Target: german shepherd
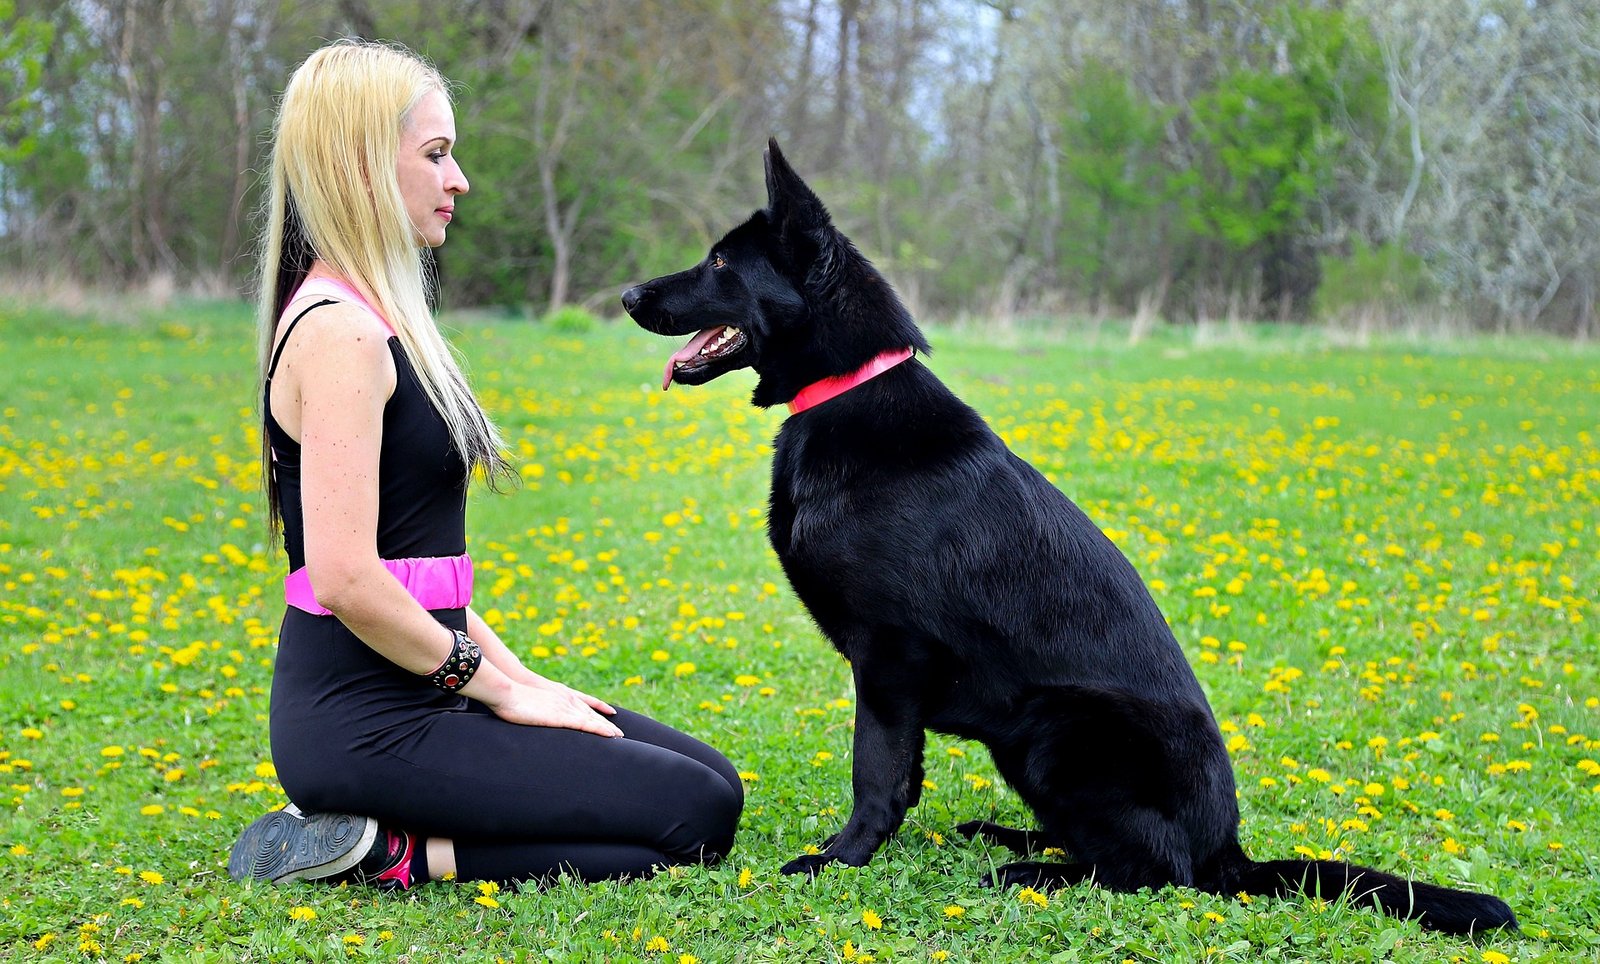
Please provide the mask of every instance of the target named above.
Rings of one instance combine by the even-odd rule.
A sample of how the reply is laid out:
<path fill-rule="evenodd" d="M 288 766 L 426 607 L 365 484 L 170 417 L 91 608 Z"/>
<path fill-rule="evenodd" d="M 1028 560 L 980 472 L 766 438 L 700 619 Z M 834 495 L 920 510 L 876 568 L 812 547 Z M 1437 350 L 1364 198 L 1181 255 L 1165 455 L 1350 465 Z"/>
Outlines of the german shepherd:
<path fill-rule="evenodd" d="M 1062 847 L 1076 862 L 1017 862 L 1000 867 L 989 883 L 1058 886 L 1089 880 L 1121 892 L 1179 884 L 1218 894 L 1346 896 L 1452 934 L 1518 926 L 1508 904 L 1491 896 L 1413 882 L 1376 870 L 1323 860 L 1252 861 L 1239 845 L 1234 773 L 1218 726 L 1190 665 L 1134 567 L 1082 511 L 1006 445 L 918 359 L 930 346 L 885 279 L 834 226 L 824 206 L 770 140 L 766 154 L 767 205 L 717 242 L 699 265 L 626 289 L 621 302 L 639 325 L 659 335 L 694 335 L 667 363 L 662 384 L 699 385 L 742 367 L 756 370 L 753 405 L 792 407 L 776 439 L 769 509 L 769 538 L 791 583 L 822 632 L 851 664 L 857 696 L 851 817 L 820 853 L 797 857 L 782 870 L 814 873 L 829 863 L 863 866 L 920 799 L 925 728 L 985 743 L 1000 773 L 1035 813 L 1041 829 L 1027 832 L 975 820 L 956 829 L 1025 854 L 1047 846 Z"/>

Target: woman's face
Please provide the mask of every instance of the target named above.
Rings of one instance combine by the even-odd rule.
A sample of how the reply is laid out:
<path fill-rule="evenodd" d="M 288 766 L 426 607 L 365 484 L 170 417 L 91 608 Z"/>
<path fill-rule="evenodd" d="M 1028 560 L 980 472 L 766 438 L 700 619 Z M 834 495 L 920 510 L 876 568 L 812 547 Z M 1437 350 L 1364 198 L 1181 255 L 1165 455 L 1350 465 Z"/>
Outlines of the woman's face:
<path fill-rule="evenodd" d="M 415 230 L 418 244 L 433 247 L 444 244 L 447 226 L 453 218 L 455 196 L 468 192 L 469 185 L 452 153 L 455 141 L 455 125 L 451 107 L 443 92 L 433 90 L 414 105 L 403 127 L 397 167 L 398 186 L 411 224 Z"/>

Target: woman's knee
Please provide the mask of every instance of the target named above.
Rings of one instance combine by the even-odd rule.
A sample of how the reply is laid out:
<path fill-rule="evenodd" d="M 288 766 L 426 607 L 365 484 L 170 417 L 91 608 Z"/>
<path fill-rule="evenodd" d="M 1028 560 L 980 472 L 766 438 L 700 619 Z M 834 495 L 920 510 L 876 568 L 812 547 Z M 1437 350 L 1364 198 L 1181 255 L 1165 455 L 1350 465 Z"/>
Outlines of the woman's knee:
<path fill-rule="evenodd" d="M 742 786 L 733 785 L 710 768 L 696 764 L 686 772 L 670 797 L 670 803 L 676 811 L 673 830 L 663 842 L 663 850 L 675 858 L 687 862 L 716 863 L 726 857 L 732 848 L 743 805 Z"/>

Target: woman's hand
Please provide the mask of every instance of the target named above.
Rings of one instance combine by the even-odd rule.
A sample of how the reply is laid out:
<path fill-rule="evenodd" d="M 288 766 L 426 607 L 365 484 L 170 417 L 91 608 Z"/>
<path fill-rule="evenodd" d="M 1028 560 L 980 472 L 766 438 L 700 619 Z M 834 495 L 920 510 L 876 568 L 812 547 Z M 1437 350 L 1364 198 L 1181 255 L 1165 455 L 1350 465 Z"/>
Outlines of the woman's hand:
<path fill-rule="evenodd" d="M 564 684 L 548 679 L 530 671 L 530 685 L 535 688 L 546 689 L 572 695 L 580 700 L 597 712 L 610 716 L 617 714 L 615 708 L 600 699 L 569 687 Z"/>
<path fill-rule="evenodd" d="M 481 616 L 469 607 L 467 611 L 467 635 L 481 646 L 486 661 L 500 669 L 511 681 L 529 686 L 533 688 L 550 690 L 577 698 L 596 712 L 609 716 L 615 715 L 616 710 L 602 700 L 572 689 L 529 670 L 515 655 Z"/>
<path fill-rule="evenodd" d="M 522 682 L 511 682 L 501 698 L 492 703 L 486 703 L 497 716 L 509 722 L 525 725 L 569 728 L 610 738 L 622 738 L 623 732 L 601 714 L 614 714 L 615 710 L 603 702 L 541 677 L 541 683 L 532 685 Z"/>

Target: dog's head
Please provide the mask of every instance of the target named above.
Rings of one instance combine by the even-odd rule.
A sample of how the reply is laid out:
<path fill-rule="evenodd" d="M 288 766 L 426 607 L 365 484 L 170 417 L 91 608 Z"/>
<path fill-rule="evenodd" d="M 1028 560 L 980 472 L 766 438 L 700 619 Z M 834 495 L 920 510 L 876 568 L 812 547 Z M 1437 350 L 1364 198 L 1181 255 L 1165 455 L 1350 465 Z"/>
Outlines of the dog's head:
<path fill-rule="evenodd" d="M 687 344 L 668 360 L 662 383 L 703 384 L 739 368 L 752 367 L 760 377 L 751 401 L 762 407 L 786 402 L 808 383 L 853 371 L 883 351 L 913 346 L 926 354 L 928 345 L 886 281 L 834 226 L 823 203 L 787 162 L 774 139 L 769 142 L 765 157 L 768 204 L 713 245 L 704 260 L 689 269 L 639 284 L 622 292 L 623 307 L 645 329 L 663 335 L 694 334 Z"/>

